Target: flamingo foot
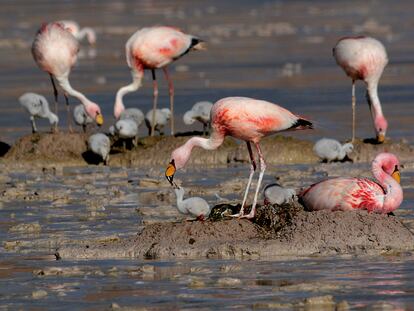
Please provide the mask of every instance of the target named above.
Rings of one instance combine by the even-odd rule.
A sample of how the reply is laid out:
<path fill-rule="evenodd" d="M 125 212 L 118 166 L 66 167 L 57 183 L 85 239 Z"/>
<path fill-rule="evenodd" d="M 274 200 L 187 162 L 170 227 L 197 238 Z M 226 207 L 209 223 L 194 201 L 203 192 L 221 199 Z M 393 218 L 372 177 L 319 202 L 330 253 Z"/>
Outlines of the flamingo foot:
<path fill-rule="evenodd" d="M 253 219 L 255 217 L 255 213 L 250 212 L 249 214 L 240 216 L 239 218 L 241 219 L 244 218 L 249 219 Z"/>

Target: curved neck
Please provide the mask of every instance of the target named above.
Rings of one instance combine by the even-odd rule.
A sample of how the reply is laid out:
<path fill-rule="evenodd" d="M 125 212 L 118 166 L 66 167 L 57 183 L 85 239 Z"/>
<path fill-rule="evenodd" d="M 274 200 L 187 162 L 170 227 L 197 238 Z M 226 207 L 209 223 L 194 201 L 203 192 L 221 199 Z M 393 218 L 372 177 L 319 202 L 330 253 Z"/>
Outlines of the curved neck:
<path fill-rule="evenodd" d="M 379 116 L 383 117 L 383 114 L 381 104 L 378 95 L 378 83 L 376 82 L 368 82 L 367 85 L 367 93 L 366 95 L 368 103 L 370 107 L 371 113 L 374 120 Z"/>
<path fill-rule="evenodd" d="M 80 92 L 72 88 L 69 81 L 67 77 L 56 77 L 56 79 L 61 87 L 67 94 L 72 96 L 76 98 L 85 106 L 85 111 L 86 109 L 86 108 L 91 102 L 89 99 Z"/>
<path fill-rule="evenodd" d="M 122 87 L 117 91 L 114 108 L 114 115 L 117 120 L 119 118 L 121 113 L 125 110 L 125 107 L 123 103 L 123 96 L 131 92 L 137 91 L 141 84 L 143 76 L 143 72 L 139 71 L 131 70 L 132 79 L 133 79 L 132 83 L 126 86 Z"/>
<path fill-rule="evenodd" d="M 385 172 L 382 168 L 382 163 L 378 162 L 374 162 L 372 166 L 372 171 L 374 176 L 378 182 L 383 188 L 386 192 L 384 196 L 383 211 L 386 212 L 390 212 L 396 209 L 401 203 L 403 198 L 403 194 L 401 186 L 397 181 Z"/>
<path fill-rule="evenodd" d="M 77 35 L 78 39 L 81 40 L 86 36 L 89 43 L 91 44 L 95 43 L 96 39 L 96 35 L 94 30 L 93 29 L 89 27 L 85 27 L 80 30 Z"/>
<path fill-rule="evenodd" d="M 186 214 L 187 212 L 182 203 L 183 203 L 183 199 L 184 193 L 183 191 L 175 191 L 176 195 L 176 197 L 177 207 L 180 212 Z"/>

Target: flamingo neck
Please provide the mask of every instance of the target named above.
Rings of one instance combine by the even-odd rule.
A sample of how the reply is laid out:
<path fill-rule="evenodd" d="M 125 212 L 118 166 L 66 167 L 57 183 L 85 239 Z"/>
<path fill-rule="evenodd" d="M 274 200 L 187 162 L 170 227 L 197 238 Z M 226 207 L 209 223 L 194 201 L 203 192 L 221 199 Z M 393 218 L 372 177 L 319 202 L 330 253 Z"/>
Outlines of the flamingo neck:
<path fill-rule="evenodd" d="M 126 86 L 122 87 L 117 91 L 114 108 L 114 115 L 116 119 L 120 119 L 119 118 L 121 114 L 125 109 L 125 107 L 123 103 L 123 96 L 131 92 L 138 90 L 142 83 L 143 73 L 144 72 L 132 70 L 131 72 L 132 78 L 133 79 L 132 83 Z"/>
<path fill-rule="evenodd" d="M 96 36 L 95 32 L 92 28 L 88 27 L 84 27 L 78 32 L 77 36 L 78 40 L 82 40 L 86 35 L 89 44 L 95 44 L 96 40 Z"/>
<path fill-rule="evenodd" d="M 80 92 L 72 88 L 69 81 L 67 77 L 56 77 L 57 80 L 62 89 L 69 95 L 74 97 L 78 99 L 84 106 L 86 111 L 87 111 L 87 107 L 92 103 L 87 97 Z"/>
<path fill-rule="evenodd" d="M 188 213 L 187 212 L 187 211 L 183 205 L 183 199 L 184 193 L 181 191 L 176 191 L 176 195 L 177 207 L 180 212 L 184 214 Z"/>
<path fill-rule="evenodd" d="M 209 138 L 198 137 L 198 136 L 190 138 L 185 144 L 173 151 L 171 158 L 175 160 L 176 168 L 178 169 L 183 168 L 188 161 L 190 157 L 193 147 L 200 147 L 206 150 L 214 150 L 218 148 L 222 144 L 224 140 L 224 135 L 221 134 L 215 131 L 214 130 Z"/>
<path fill-rule="evenodd" d="M 381 104 L 378 95 L 378 85 L 376 82 L 372 82 L 367 84 L 367 100 L 371 110 L 372 115 L 374 119 L 379 116 L 383 116 L 383 114 Z"/>
<path fill-rule="evenodd" d="M 388 213 L 396 209 L 401 203 L 403 198 L 403 194 L 401 186 L 396 180 L 389 175 L 383 170 L 381 162 L 374 161 L 372 167 L 372 171 L 374 176 L 378 182 L 383 188 L 385 191 L 383 206 L 382 208 L 384 212 Z"/>

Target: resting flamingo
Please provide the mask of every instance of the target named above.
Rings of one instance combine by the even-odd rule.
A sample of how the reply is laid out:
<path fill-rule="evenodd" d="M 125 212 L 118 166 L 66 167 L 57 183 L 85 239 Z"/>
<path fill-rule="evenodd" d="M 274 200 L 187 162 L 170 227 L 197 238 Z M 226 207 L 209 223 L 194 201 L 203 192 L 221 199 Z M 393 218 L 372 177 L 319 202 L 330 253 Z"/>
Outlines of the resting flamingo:
<path fill-rule="evenodd" d="M 211 112 L 211 124 L 212 130 L 209 138 L 195 137 L 190 138 L 186 143 L 173 151 L 171 155 L 171 161 L 165 173 L 167 179 L 174 187 L 173 178 L 176 170 L 183 168 L 189 159 L 193 147 L 197 146 L 207 150 L 212 150 L 216 149 L 223 143 L 225 136 L 231 136 L 245 141 L 246 142 L 251 162 L 250 174 L 239 214 L 232 216 L 238 216 L 242 218 L 253 218 L 255 215 L 255 210 L 258 194 L 266 166 L 262 152 L 259 145 L 261 139 L 266 136 L 282 131 L 292 129 L 301 129 L 312 128 L 312 123 L 275 104 L 266 101 L 253 99 L 245 97 L 229 97 L 220 100 L 213 105 Z M 244 215 L 244 209 L 246 202 L 253 175 L 256 169 L 256 165 L 251 146 L 252 142 L 258 152 L 260 167 L 260 172 L 255 194 L 251 210 L 248 215 Z"/>
<path fill-rule="evenodd" d="M 79 24 L 76 22 L 72 20 L 60 20 L 59 23 L 61 23 L 64 27 L 66 29 L 71 32 L 74 37 L 79 41 L 82 41 L 85 36 L 88 42 L 91 46 L 95 46 L 96 42 L 96 35 L 95 31 L 91 28 L 90 27 L 86 27 L 80 28 Z"/>
<path fill-rule="evenodd" d="M 201 40 L 191 35 L 186 34 L 175 28 L 163 26 L 157 26 L 140 29 L 130 37 L 126 44 L 126 55 L 127 63 L 131 70 L 132 79 L 132 83 L 119 89 L 116 95 L 115 106 L 115 115 L 119 111 L 123 111 L 123 96 L 128 93 L 138 90 L 141 85 L 144 73 L 144 69 L 150 69 L 152 73 L 153 83 L 153 111 L 151 135 L 154 136 L 155 112 L 157 107 L 158 93 L 158 85 L 156 80 L 155 69 L 162 68 L 168 82 L 169 87 L 171 118 L 171 134 L 174 135 L 174 120 L 173 116 L 174 108 L 174 88 L 170 77 L 167 70 L 167 65 L 186 54 L 191 50 L 200 50 L 204 48 Z"/>
<path fill-rule="evenodd" d="M 333 55 L 338 65 L 342 67 L 345 72 L 352 80 L 352 143 L 355 139 L 355 107 L 356 103 L 355 94 L 355 80 L 362 80 L 366 83 L 367 99 L 370 108 L 375 129 L 378 143 L 382 143 L 385 139 L 387 127 L 387 121 L 383 114 L 380 101 L 378 95 L 378 83 L 384 69 L 388 62 L 387 52 L 381 42 L 371 37 L 360 36 L 356 37 L 346 37 L 339 40 L 333 50 Z"/>
<path fill-rule="evenodd" d="M 372 163 L 372 172 L 376 181 L 365 178 L 353 178 L 341 177 L 328 179 L 312 185 L 301 193 L 299 197 L 306 207 L 310 210 L 359 210 L 364 209 L 370 212 L 381 213 L 390 213 L 399 207 L 403 199 L 403 192 L 400 184 L 399 160 L 394 154 L 388 153 L 381 153 L 377 155 Z"/>
<path fill-rule="evenodd" d="M 64 92 L 68 115 L 69 132 L 72 132 L 71 123 L 71 118 L 67 94 L 77 98 L 84 106 L 86 111 L 91 118 L 95 120 L 98 125 L 103 125 L 103 117 L 100 108 L 97 104 L 91 101 L 78 91 L 72 88 L 68 80 L 71 68 L 76 62 L 79 49 L 79 44 L 75 37 L 60 24 L 56 22 L 43 24 L 36 35 L 32 47 L 32 53 L 35 61 L 40 68 L 49 74 L 53 86 L 55 99 L 55 109 L 57 113 L 57 98 L 58 94 L 54 80 L 55 78 Z"/>

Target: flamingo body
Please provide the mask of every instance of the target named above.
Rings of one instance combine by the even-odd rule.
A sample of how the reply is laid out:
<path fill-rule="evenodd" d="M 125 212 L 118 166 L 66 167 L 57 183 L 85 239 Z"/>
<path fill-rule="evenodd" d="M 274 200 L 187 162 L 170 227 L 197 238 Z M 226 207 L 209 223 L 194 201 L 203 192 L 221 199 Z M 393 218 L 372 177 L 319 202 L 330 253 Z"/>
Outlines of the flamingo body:
<path fill-rule="evenodd" d="M 312 128 L 312 123 L 275 104 L 265 101 L 242 97 L 229 97 L 220 100 L 213 105 L 211 112 L 211 126 L 212 130 L 209 138 L 195 137 L 190 138 L 185 144 L 179 147 L 172 152 L 170 165 L 167 167 L 166 176 L 173 186 L 173 177 L 176 170 L 183 168 L 189 159 L 193 147 L 197 146 L 207 150 L 212 150 L 216 149 L 223 143 L 225 136 L 231 136 L 246 141 L 251 161 L 251 167 L 249 179 L 245 192 L 240 213 L 236 216 L 251 218 L 255 217 L 255 207 L 260 186 L 266 166 L 259 144 L 261 138 L 272 134 L 278 132 L 290 129 L 299 129 Z M 258 153 L 260 162 L 260 174 L 251 211 L 248 215 L 244 216 L 244 208 L 252 179 L 256 166 L 250 143 L 254 144 Z"/>
<path fill-rule="evenodd" d="M 399 162 L 395 155 L 388 153 L 381 153 L 374 160 L 372 166 L 373 173 L 377 181 L 365 178 L 355 178 L 341 177 L 328 179 L 312 185 L 303 191 L 299 196 L 304 205 L 310 210 L 357 210 L 364 209 L 370 212 L 383 213 L 388 213 L 394 211 L 401 204 L 403 197 L 402 189 L 398 181 L 391 176 L 396 172 L 398 172 Z"/>
<path fill-rule="evenodd" d="M 352 98 L 353 120 L 353 135 L 352 140 L 354 140 L 355 134 L 355 80 L 363 80 L 366 85 L 368 103 L 370 107 L 378 142 L 384 142 L 386 131 L 388 126 L 387 122 L 383 114 L 381 104 L 378 95 L 378 84 L 384 69 L 388 62 L 388 57 L 385 48 L 381 42 L 371 37 L 359 36 L 357 37 L 346 37 L 339 40 L 333 50 L 333 55 L 338 65 L 342 67 L 345 72 L 352 80 Z"/>

